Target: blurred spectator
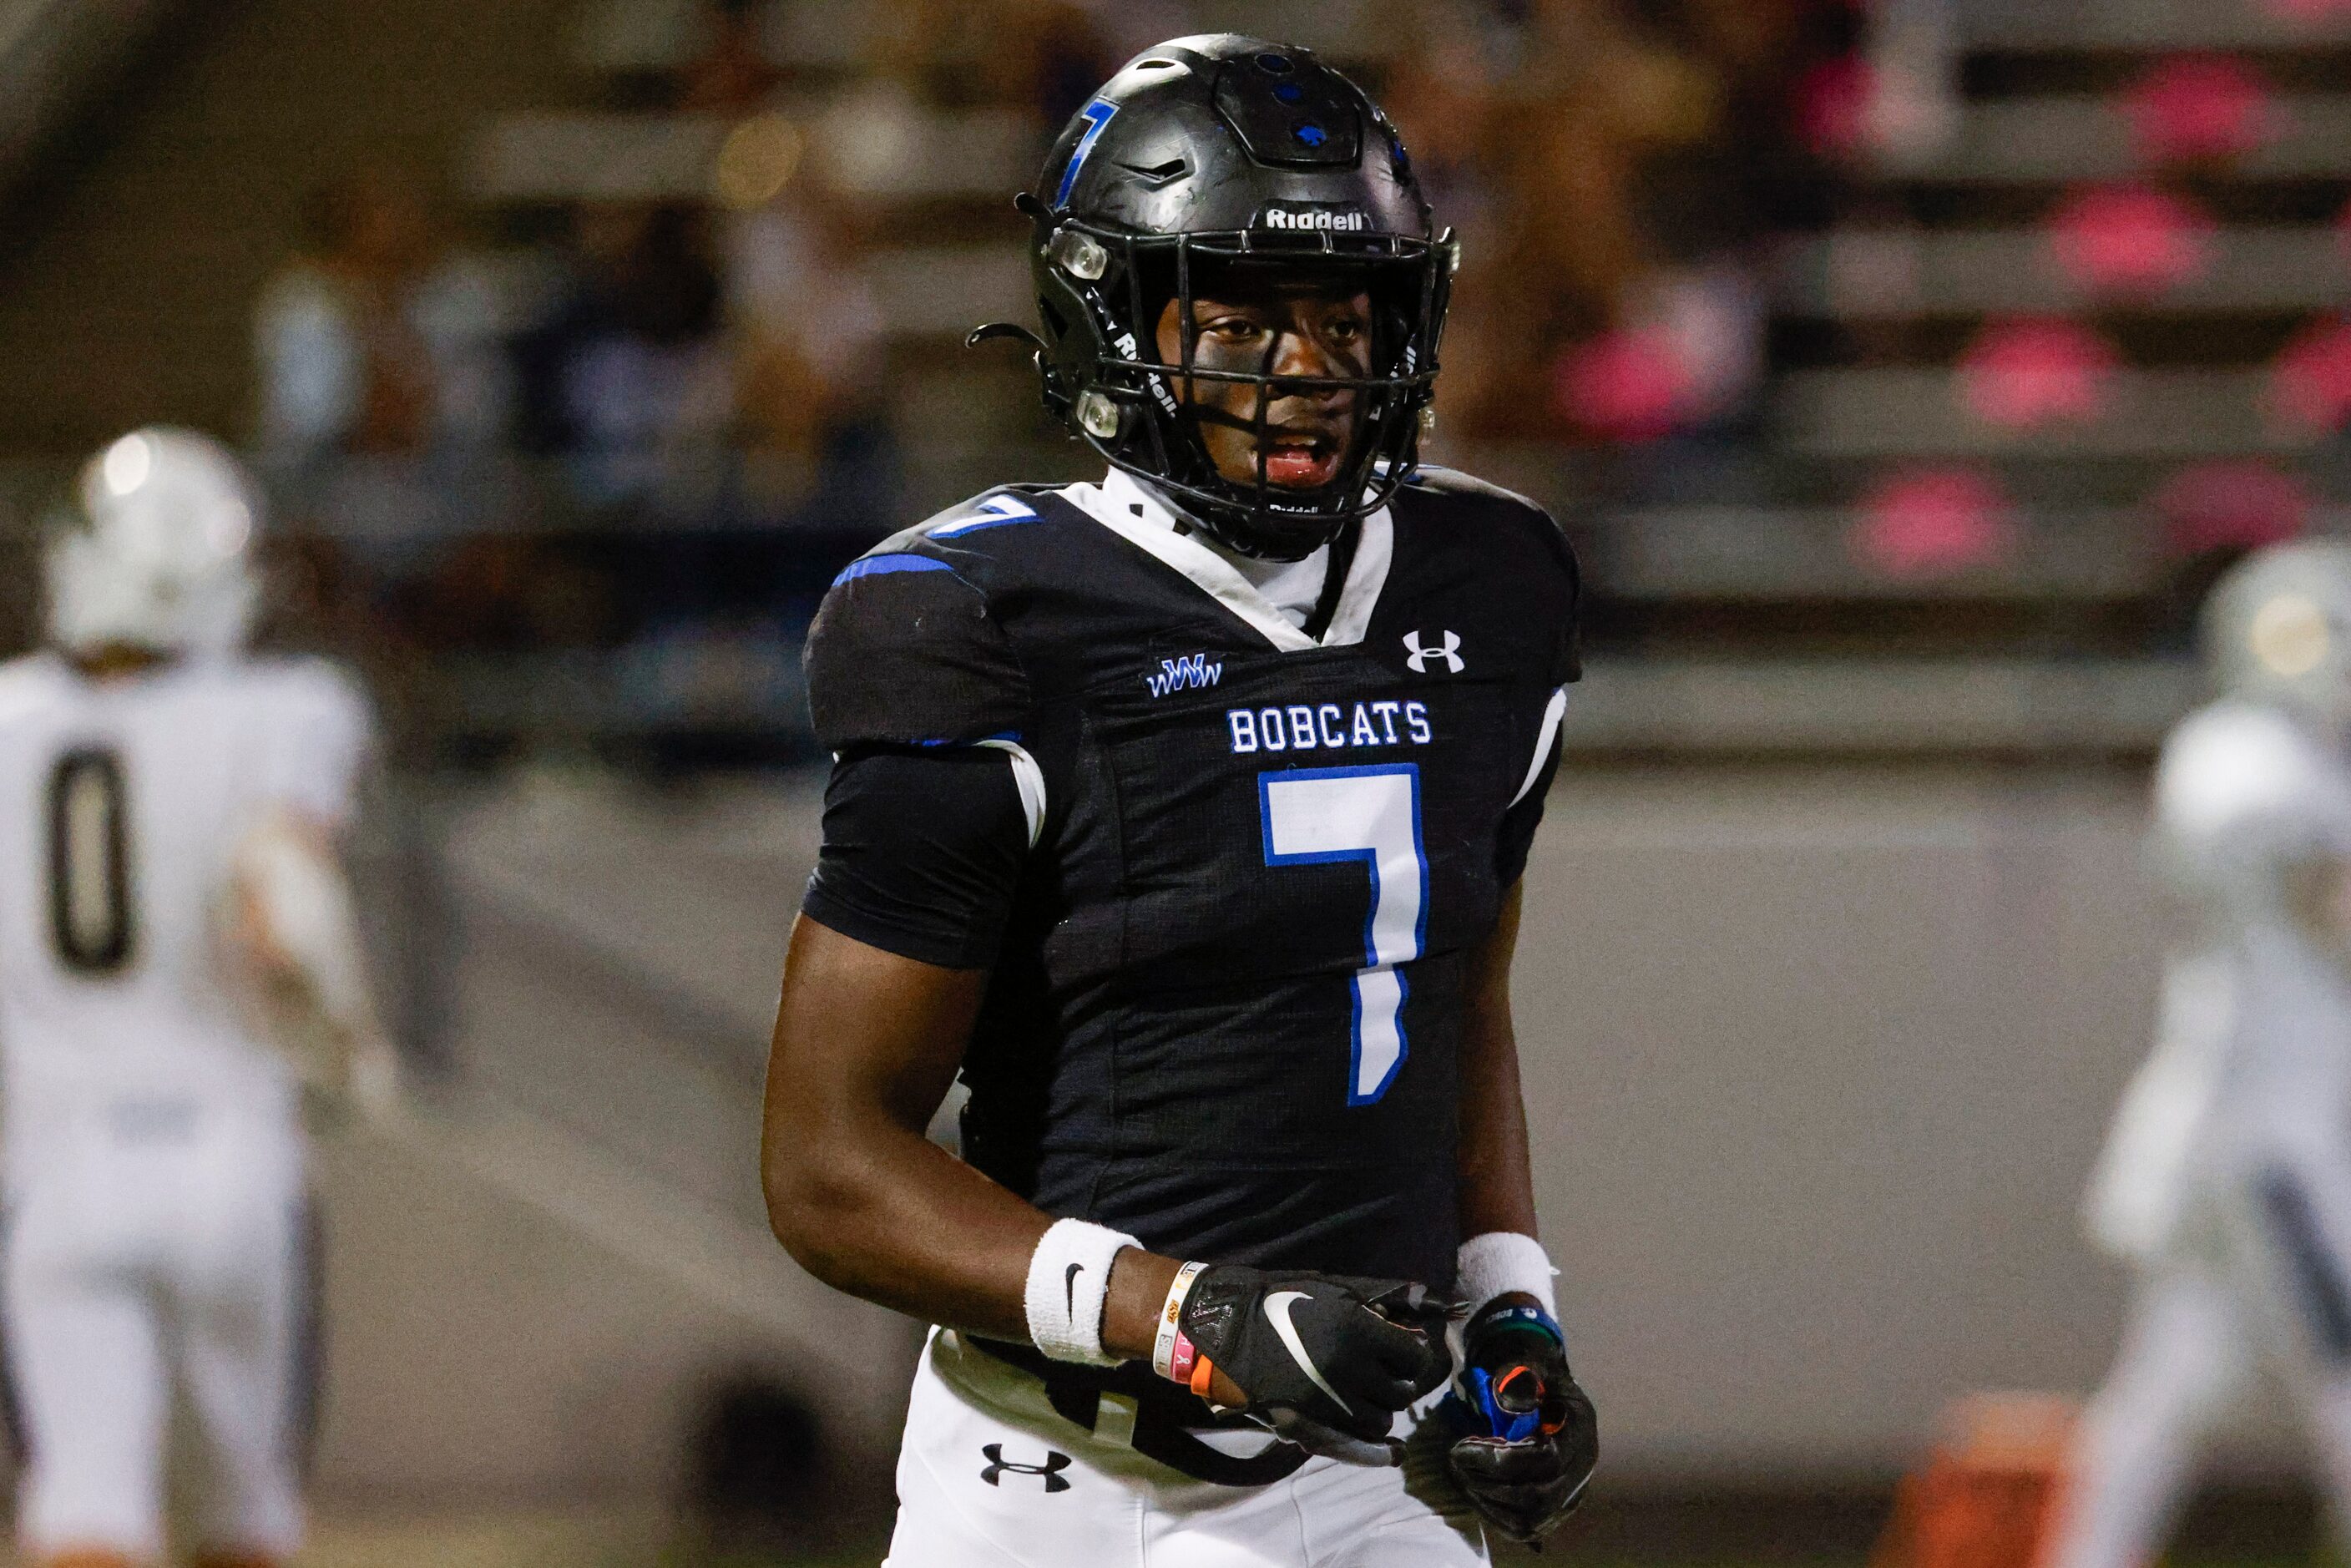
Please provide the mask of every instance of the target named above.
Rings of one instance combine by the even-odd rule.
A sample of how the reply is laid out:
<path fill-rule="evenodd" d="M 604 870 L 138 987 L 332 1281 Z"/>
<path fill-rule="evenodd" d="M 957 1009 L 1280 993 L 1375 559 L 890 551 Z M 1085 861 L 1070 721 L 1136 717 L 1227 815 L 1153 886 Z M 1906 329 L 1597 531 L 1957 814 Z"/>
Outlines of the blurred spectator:
<path fill-rule="evenodd" d="M 283 466 L 356 454 L 420 455 L 441 447 L 486 447 L 504 434 L 509 400 L 499 340 L 503 315 L 496 289 L 483 267 L 444 245 L 414 186 L 396 175 L 373 172 L 319 194 L 310 205 L 303 252 L 266 285 L 256 308 L 255 343 L 261 382 L 260 434 L 265 453 Z"/>
<path fill-rule="evenodd" d="M 1399 77 L 1396 110 L 1443 217 L 1463 226 L 1466 272 L 1447 347 L 1447 402 L 1474 436 L 1641 442 L 1742 419 L 1761 378 L 1764 300 L 1754 276 L 1766 205 L 1750 197 L 1776 147 L 1755 125 L 1778 116 L 1771 91 L 1792 37 L 1794 5 L 1729 6 L 1706 0 L 1633 10 L 1612 0 L 1532 0 L 1520 16 L 1461 3 L 1432 15 Z"/>
<path fill-rule="evenodd" d="M 697 472 L 707 476 L 733 412 L 727 362 L 720 330 L 722 288 L 702 214 L 674 205 L 613 204 L 583 206 L 574 215 L 569 249 L 559 259 L 567 279 L 548 319 L 517 344 L 523 390 L 523 438 L 528 450 L 564 458 L 580 498 L 595 510 L 676 501 L 676 486 Z"/>
<path fill-rule="evenodd" d="M 762 0 L 714 0 L 707 7 L 710 41 L 702 53 L 684 70 L 681 86 L 681 107 L 688 111 L 731 113 L 755 109 L 766 102 L 784 78 L 784 72 L 768 57 L 763 31 L 768 7 Z"/>
<path fill-rule="evenodd" d="M 737 352 L 736 376 L 743 439 L 752 460 L 753 503 L 768 515 L 789 514 L 824 496 L 827 526 L 863 528 L 889 501 L 892 444 L 883 399 L 886 348 L 883 321 L 854 204 L 803 178 L 761 208 L 730 214 L 724 233 L 725 295 Z"/>

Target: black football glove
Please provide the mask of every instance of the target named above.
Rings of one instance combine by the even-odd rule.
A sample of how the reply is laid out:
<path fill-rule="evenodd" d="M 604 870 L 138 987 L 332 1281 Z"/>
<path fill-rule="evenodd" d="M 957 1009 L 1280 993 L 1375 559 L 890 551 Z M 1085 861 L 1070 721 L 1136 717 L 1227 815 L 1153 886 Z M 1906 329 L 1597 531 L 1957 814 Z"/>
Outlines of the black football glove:
<path fill-rule="evenodd" d="M 1272 1272 L 1239 1266 L 1216 1266 L 1199 1274 L 1184 1301 L 1180 1324 L 1196 1347 L 1244 1392 L 1243 1412 L 1311 1452 L 1356 1464 L 1392 1466 L 1401 1461 L 1402 1446 L 1388 1437 L 1393 1416 L 1444 1383 L 1451 1365 L 1445 1341 L 1446 1308 L 1419 1284 L 1310 1272 Z"/>
<path fill-rule="evenodd" d="M 1558 1324 L 1538 1306 L 1494 1304 L 1479 1312 L 1464 1329 L 1464 1365 L 1440 1412 L 1459 1432 L 1448 1453 L 1455 1478 L 1490 1526 L 1517 1543 L 1535 1544 L 1560 1524 L 1580 1501 L 1598 1455 L 1596 1416 L 1591 1400 L 1573 1379 Z"/>

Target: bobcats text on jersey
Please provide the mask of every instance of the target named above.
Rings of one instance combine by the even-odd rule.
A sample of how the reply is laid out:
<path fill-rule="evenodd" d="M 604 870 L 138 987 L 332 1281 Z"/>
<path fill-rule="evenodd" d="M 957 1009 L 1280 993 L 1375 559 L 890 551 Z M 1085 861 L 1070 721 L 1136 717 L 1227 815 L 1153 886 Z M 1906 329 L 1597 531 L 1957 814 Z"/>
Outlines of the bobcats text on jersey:
<path fill-rule="evenodd" d="M 1350 708 L 1338 703 L 1300 704 L 1259 709 L 1236 708 L 1226 713 L 1233 752 L 1274 752 L 1428 744 L 1436 737 L 1424 702 L 1391 700 L 1355 701 Z"/>

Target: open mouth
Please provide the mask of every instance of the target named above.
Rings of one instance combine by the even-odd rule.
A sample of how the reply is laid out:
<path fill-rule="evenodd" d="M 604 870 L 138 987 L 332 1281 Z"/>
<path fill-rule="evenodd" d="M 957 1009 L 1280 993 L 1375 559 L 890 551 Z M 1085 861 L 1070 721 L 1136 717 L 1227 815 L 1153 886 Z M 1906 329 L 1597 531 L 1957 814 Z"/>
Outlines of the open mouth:
<path fill-rule="evenodd" d="M 1274 432 L 1270 436 L 1265 463 L 1266 477 L 1270 484 L 1286 488 L 1315 488 L 1332 483 L 1338 476 L 1341 455 L 1339 444 L 1324 435 L 1305 432 Z"/>

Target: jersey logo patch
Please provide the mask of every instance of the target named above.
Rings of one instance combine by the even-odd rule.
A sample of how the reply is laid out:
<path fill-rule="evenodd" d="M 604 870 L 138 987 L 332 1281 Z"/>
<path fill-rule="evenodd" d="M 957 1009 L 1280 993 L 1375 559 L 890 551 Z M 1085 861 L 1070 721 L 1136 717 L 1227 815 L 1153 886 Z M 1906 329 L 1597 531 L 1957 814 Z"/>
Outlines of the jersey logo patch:
<path fill-rule="evenodd" d="M 1447 630 L 1441 632 L 1441 642 L 1436 646 L 1425 645 L 1420 632 L 1406 632 L 1401 639 L 1407 652 L 1406 664 L 1416 674 L 1428 674 L 1428 661 L 1439 659 L 1443 660 L 1448 673 L 1460 674 L 1465 668 L 1465 661 L 1458 655 L 1462 639 L 1457 632 Z"/>
<path fill-rule="evenodd" d="M 1208 664 L 1205 653 L 1162 661 L 1160 672 L 1146 674 L 1145 679 L 1153 697 L 1161 697 L 1176 691 L 1205 688 L 1217 685 L 1221 675 L 1221 663 Z"/>
<path fill-rule="evenodd" d="M 1033 1465 L 1005 1461 L 1001 1445 L 991 1443 L 982 1447 L 981 1453 L 987 1462 L 979 1478 L 991 1486 L 1001 1486 L 1000 1479 L 1004 1474 L 1029 1475 L 1041 1477 L 1045 1492 L 1050 1494 L 1070 1490 L 1072 1484 L 1061 1473 L 1074 1463 L 1070 1456 L 1049 1448 L 1044 1464 Z"/>

